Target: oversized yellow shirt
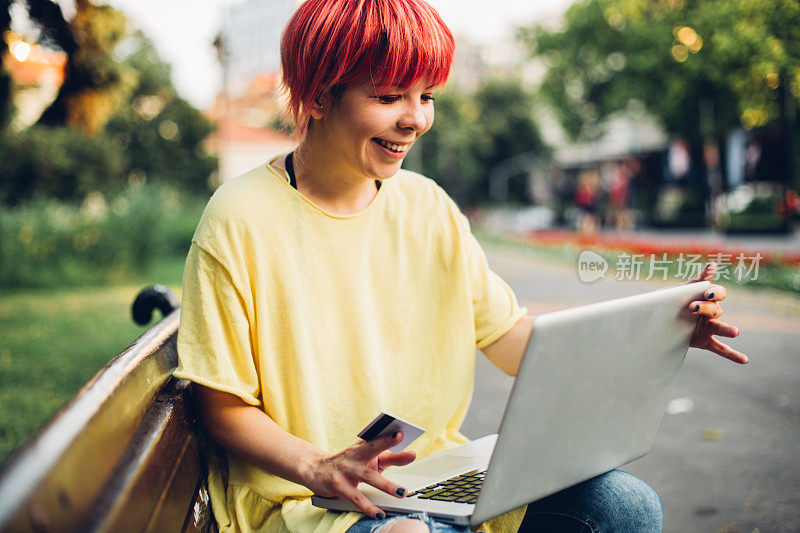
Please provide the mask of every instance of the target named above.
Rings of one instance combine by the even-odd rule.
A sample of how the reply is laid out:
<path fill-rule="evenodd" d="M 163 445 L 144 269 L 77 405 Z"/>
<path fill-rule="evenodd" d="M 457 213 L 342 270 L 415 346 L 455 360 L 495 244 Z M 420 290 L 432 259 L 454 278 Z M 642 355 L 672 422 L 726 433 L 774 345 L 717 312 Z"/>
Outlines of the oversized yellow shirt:
<path fill-rule="evenodd" d="M 179 366 L 174 375 L 235 395 L 265 411 L 280 427 L 324 450 L 335 453 L 357 441 L 356 435 L 379 411 L 386 411 L 426 428 L 426 433 L 409 447 L 422 457 L 468 441 L 459 431 L 472 396 L 475 350 L 498 340 L 524 313 L 508 286 L 489 269 L 483 252 L 470 232 L 468 222 L 445 192 L 428 178 L 403 170 L 383 183 L 372 203 L 357 215 L 339 216 L 324 212 L 294 189 L 267 164 L 221 186 L 211 199 L 194 236 L 185 269 L 181 320 L 178 337 Z M 228 476 L 213 462 L 209 478 L 213 511 L 222 531 L 345 532 L 362 514 L 327 512 L 310 505 L 310 491 L 228 455 Z"/>

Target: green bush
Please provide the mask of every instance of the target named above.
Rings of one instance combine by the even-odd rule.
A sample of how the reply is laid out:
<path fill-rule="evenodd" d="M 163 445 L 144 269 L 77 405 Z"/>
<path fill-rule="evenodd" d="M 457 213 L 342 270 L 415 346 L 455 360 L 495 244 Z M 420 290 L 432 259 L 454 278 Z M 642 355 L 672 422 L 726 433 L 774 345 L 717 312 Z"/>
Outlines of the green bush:
<path fill-rule="evenodd" d="M 194 229 L 202 213 L 204 199 L 185 198 L 170 189 L 139 185 L 129 187 L 107 203 L 98 193 L 89 196 L 83 206 L 79 207 L 50 199 L 39 199 L 24 207 L 0 208 L 0 287 L 7 288 L 63 286 L 102 282 L 145 271 L 157 258 L 186 254 Z"/>
<path fill-rule="evenodd" d="M 176 187 L 199 194 L 206 194 L 212 191 L 209 179 L 217 170 L 217 158 L 208 154 L 202 147 L 203 140 L 214 130 L 213 124 L 187 102 L 177 97 L 148 96 L 152 105 L 164 107 L 152 120 L 141 116 L 132 109 L 111 119 L 106 129 L 107 136 L 113 139 L 127 156 L 126 166 L 122 173 L 127 176 L 146 176 L 148 183 Z"/>
<path fill-rule="evenodd" d="M 725 229 L 730 232 L 754 233 L 759 232 L 789 232 L 791 229 L 788 221 L 781 216 L 778 205 L 781 201 L 774 194 L 763 196 L 757 196 L 752 199 L 745 209 L 739 212 L 731 212 L 727 214 Z"/>
<path fill-rule="evenodd" d="M 81 201 L 94 190 L 110 196 L 119 193 L 127 182 L 122 177 L 127 164 L 127 156 L 117 143 L 108 137 L 85 138 L 81 133 L 65 127 L 48 127 L 36 126 L 21 132 L 4 132 L 0 137 L 0 204 L 19 205 L 39 196 L 56 198 L 68 201 Z"/>

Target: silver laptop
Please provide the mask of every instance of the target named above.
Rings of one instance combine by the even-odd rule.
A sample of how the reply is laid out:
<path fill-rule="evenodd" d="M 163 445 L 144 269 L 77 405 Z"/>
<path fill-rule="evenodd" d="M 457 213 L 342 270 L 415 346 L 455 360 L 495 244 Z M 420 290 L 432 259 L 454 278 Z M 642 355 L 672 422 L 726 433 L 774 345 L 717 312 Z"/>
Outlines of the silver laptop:
<path fill-rule="evenodd" d="M 440 520 L 461 525 L 475 525 L 639 458 L 650 449 L 662 419 L 671 386 L 687 352 L 697 318 L 688 311 L 689 302 L 702 299 L 709 282 L 700 282 L 537 316 L 523 360 L 508 401 L 498 433 L 384 472 L 387 478 L 407 488 L 409 494 L 401 500 L 363 483 L 358 488 L 375 504 L 390 515 L 423 511 Z M 336 510 L 357 510 L 348 500 L 313 496 L 313 505 Z"/>

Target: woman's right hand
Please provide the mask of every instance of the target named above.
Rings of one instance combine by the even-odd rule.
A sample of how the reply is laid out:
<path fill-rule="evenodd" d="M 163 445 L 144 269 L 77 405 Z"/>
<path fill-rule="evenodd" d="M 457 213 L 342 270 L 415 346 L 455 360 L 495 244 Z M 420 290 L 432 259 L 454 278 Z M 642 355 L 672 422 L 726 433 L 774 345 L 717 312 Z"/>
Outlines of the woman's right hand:
<path fill-rule="evenodd" d="M 352 502 L 361 512 L 370 517 L 380 519 L 386 515 L 357 489 L 359 483 L 363 482 L 396 497 L 404 497 L 406 489 L 384 478 L 381 474 L 387 466 L 402 466 L 412 462 L 416 457 L 415 452 L 407 451 L 395 453 L 387 450 L 402 441 L 402 432 L 392 434 L 367 442 L 362 440 L 335 454 L 322 457 L 314 462 L 307 487 L 320 497 L 335 497 L 340 496 Z"/>

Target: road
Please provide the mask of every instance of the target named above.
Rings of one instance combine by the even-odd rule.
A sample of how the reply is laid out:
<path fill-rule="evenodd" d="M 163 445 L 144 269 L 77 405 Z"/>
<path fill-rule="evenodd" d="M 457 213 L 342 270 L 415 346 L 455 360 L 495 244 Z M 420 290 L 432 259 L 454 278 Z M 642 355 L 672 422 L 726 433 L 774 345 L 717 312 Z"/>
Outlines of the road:
<path fill-rule="evenodd" d="M 748 365 L 740 366 L 709 353 L 691 349 L 670 395 L 674 414 L 666 413 L 652 450 L 646 456 L 622 468 L 648 482 L 659 494 L 664 505 L 664 532 L 755 532 L 800 531 L 800 298 L 789 294 L 733 287 L 724 304 L 724 320 L 741 328 L 741 335 L 729 343 L 752 358 Z M 545 258 L 539 254 L 494 246 L 485 248 L 491 267 L 513 287 L 521 304 L 535 314 L 657 289 L 670 283 L 661 281 L 616 281 L 610 276 L 594 284 L 583 284 L 578 277 L 576 265 Z M 478 357 L 475 395 L 462 431 L 472 439 L 497 430 L 513 379 L 491 366 L 484 357 Z"/>

